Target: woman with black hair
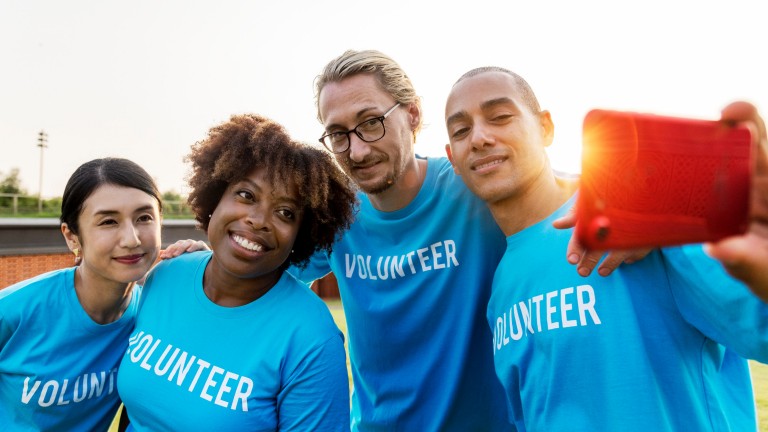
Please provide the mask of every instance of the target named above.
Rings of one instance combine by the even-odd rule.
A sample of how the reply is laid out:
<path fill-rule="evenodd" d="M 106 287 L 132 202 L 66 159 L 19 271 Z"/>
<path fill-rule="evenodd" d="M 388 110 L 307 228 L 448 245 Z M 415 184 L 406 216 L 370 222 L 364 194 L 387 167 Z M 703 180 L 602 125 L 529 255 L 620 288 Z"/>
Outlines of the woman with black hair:
<path fill-rule="evenodd" d="M 121 158 L 104 158 L 90 161 L 80 166 L 69 179 L 62 198 L 61 231 L 75 258 L 76 266 L 47 273 L 0 290 L 0 424 L 5 431 L 28 430 L 50 431 L 77 430 L 107 430 L 120 403 L 116 387 L 117 368 L 128 344 L 128 336 L 133 329 L 140 289 L 135 283 L 145 275 L 157 258 L 160 246 L 161 216 L 162 208 L 160 194 L 151 176 L 137 164 Z"/>

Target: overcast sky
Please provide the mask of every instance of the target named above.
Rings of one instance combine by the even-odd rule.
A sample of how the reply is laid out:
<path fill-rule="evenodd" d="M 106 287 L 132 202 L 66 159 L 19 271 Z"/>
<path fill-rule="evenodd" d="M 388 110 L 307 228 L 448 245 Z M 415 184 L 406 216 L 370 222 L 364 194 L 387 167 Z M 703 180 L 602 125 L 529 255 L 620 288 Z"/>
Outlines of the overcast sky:
<path fill-rule="evenodd" d="M 505 66 L 525 76 L 536 92 L 544 109 L 550 109 L 556 126 L 555 143 L 549 151 L 556 169 L 579 172 L 581 121 L 590 108 L 606 108 L 715 119 L 726 103 L 743 98 L 768 111 L 768 70 L 765 2 L 761 0 L 695 1 L 521 1 L 507 0 L 423 1 L 413 0 L 369 1 L 162 1 L 0 0 L 0 175 L 6 176 L 12 168 L 20 168 L 23 188 L 35 195 L 39 188 L 40 149 L 36 144 L 39 130 L 48 133 L 48 147 L 44 152 L 43 196 L 60 196 L 70 174 L 84 161 L 103 156 L 128 157 L 146 168 L 157 180 L 161 190 L 185 193 L 186 155 L 191 145 L 205 136 L 208 129 L 237 113 L 256 112 L 278 120 L 297 138 L 314 143 L 323 130 L 315 115 L 313 79 L 327 61 L 348 49 L 378 49 L 395 58 L 410 76 L 423 100 L 425 127 L 417 142 L 417 153 L 442 157 L 447 139 L 443 123 L 444 103 L 451 85 L 465 70 L 484 65 Z"/>

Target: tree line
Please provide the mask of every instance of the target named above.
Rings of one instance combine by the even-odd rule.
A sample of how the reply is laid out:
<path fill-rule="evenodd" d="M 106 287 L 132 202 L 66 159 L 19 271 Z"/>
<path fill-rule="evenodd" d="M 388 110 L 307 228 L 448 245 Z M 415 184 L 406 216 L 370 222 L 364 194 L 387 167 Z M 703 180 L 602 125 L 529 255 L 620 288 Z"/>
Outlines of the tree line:
<path fill-rule="evenodd" d="M 13 167 L 8 174 L 0 172 L 0 217 L 59 217 L 62 197 L 43 199 L 41 204 L 37 196 L 30 193 L 21 185 L 20 170 Z M 173 191 L 165 191 L 162 196 L 165 217 L 192 217 L 192 214 L 186 202 L 186 198 Z"/>

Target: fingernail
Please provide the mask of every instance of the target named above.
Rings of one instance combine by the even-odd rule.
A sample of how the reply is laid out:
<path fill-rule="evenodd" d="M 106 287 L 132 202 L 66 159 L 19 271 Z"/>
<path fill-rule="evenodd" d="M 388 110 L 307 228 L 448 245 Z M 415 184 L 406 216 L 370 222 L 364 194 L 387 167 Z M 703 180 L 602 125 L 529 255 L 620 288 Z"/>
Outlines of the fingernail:
<path fill-rule="evenodd" d="M 568 256 L 567 259 L 569 263 L 574 264 L 578 262 L 579 260 L 579 255 L 574 253 Z"/>

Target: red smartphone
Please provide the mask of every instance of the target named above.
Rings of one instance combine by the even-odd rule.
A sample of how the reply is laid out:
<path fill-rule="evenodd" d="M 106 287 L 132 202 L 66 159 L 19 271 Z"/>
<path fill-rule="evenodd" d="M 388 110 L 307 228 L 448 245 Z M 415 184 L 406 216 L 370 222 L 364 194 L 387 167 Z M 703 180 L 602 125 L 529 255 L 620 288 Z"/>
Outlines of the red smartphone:
<path fill-rule="evenodd" d="M 749 202 L 753 166 L 751 136 L 747 127 L 726 125 L 722 122 L 672 117 L 650 114 L 594 109 L 586 115 L 583 124 L 582 170 L 577 205 L 576 237 L 587 248 L 597 250 L 663 246 L 711 241 L 746 232 L 748 224 Z"/>

